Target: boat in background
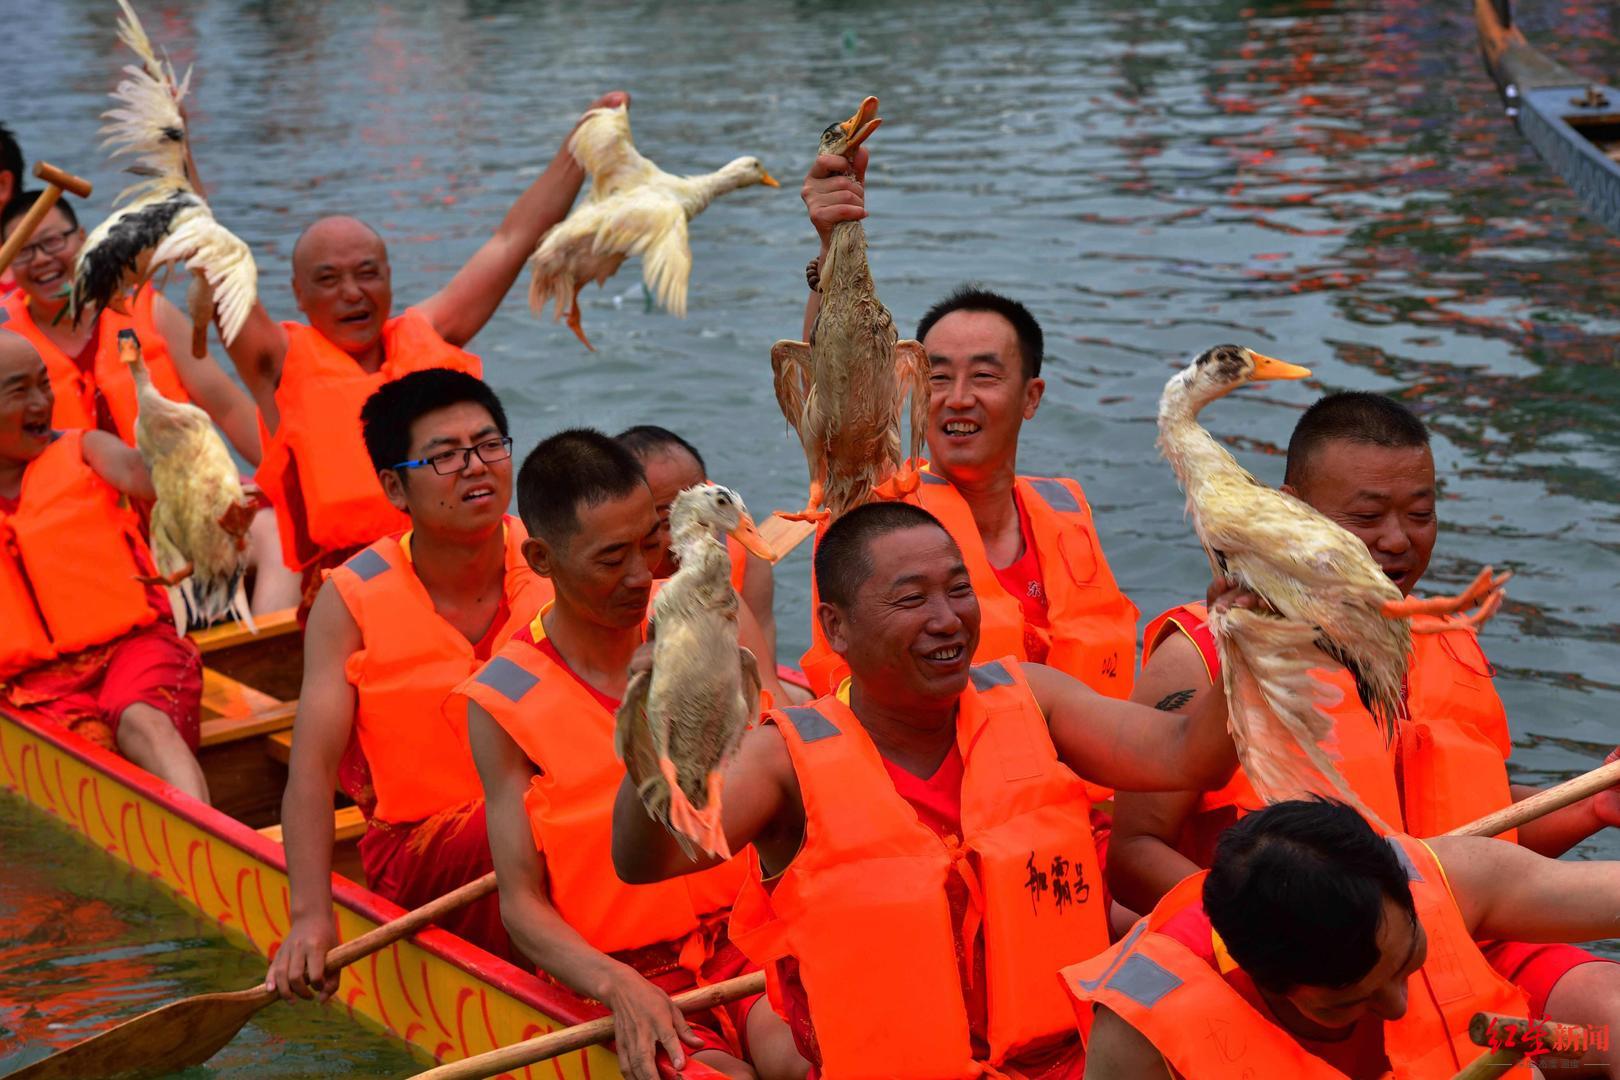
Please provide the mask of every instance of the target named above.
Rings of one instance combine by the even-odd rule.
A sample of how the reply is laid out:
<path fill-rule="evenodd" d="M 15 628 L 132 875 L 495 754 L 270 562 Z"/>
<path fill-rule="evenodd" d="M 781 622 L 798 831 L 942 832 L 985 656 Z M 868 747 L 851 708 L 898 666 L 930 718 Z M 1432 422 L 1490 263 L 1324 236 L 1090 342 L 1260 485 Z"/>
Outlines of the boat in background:
<path fill-rule="evenodd" d="M 1541 158 L 1563 178 L 1591 215 L 1609 229 L 1620 234 L 1620 120 L 1620 91 L 1584 78 L 1535 49 L 1513 23 L 1510 0 L 1475 0 L 1475 20 L 1485 65 L 1498 86 L 1510 115 Z"/>
<path fill-rule="evenodd" d="M 302 639 L 290 611 L 262 619 L 257 637 L 233 623 L 191 634 L 205 656 L 200 758 L 215 805 L 206 806 L 123 759 L 58 727 L 0 708 L 0 785 L 69 828 L 215 923 L 229 939 L 268 958 L 288 927 L 289 896 L 279 816 L 302 664 Z M 408 1043 L 422 1058 L 450 1062 L 605 1015 L 605 1009 L 434 926 L 345 969 L 332 1005 L 346 1010 L 352 1019 Z M 404 913 L 403 909 L 363 887 L 356 844 L 366 825 L 357 807 L 336 808 L 333 897 L 340 942 L 350 940 Z M 506 1076 L 609 1080 L 621 1076 L 613 1050 L 597 1045 Z M 682 1072 L 689 1078 L 721 1076 L 694 1060 Z"/>

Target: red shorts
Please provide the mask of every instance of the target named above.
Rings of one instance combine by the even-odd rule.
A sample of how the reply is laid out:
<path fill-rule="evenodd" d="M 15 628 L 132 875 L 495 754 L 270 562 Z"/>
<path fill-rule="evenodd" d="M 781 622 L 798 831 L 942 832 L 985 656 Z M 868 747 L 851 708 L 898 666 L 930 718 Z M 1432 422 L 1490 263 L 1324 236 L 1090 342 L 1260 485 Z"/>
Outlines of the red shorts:
<path fill-rule="evenodd" d="M 1612 962 L 1573 945 L 1563 944 L 1536 944 L 1517 942 L 1481 942 L 1479 947 L 1492 968 L 1524 992 L 1529 1000 L 1531 1019 L 1544 1019 L 1549 996 L 1561 978 L 1571 970 L 1584 964 L 1598 962 Z"/>
<path fill-rule="evenodd" d="M 106 645 L 96 646 L 21 674 L 3 687 L 7 703 L 30 714 L 54 722 L 108 749 L 116 750 L 116 735 L 122 713 L 133 704 L 147 704 L 167 717 L 194 753 L 199 746 L 202 669 L 200 654 L 190 639 L 181 638 L 170 623 L 158 622 L 135 630 Z"/>
<path fill-rule="evenodd" d="M 693 1053 L 715 1051 L 746 1059 L 746 1021 L 748 1012 L 762 995 L 756 995 L 717 1008 L 686 1014 L 690 1030 L 703 1042 Z M 697 983 L 690 971 L 668 963 L 675 953 L 666 946 L 655 946 L 648 949 L 615 955 L 640 971 L 654 985 L 672 995 L 693 988 Z M 714 943 L 712 955 L 702 964 L 702 983 L 708 984 L 736 977 L 757 970 L 738 947 L 724 937 Z"/>

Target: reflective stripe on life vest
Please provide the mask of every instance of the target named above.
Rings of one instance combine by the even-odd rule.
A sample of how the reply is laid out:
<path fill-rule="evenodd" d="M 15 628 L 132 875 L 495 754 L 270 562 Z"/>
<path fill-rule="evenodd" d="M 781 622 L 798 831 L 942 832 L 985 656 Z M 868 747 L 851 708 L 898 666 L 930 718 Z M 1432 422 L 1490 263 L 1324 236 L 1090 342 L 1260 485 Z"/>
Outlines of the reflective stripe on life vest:
<path fill-rule="evenodd" d="M 691 941 L 701 934 L 704 917 L 729 910 L 747 870 L 741 857 L 714 868 L 652 885 L 628 885 L 618 879 L 610 859 L 613 805 L 625 771 L 614 749 L 615 719 L 571 673 L 527 641 L 511 640 L 478 673 L 457 687 L 453 698 L 478 702 L 501 726 L 539 769 L 524 799 L 536 844 L 545 858 L 551 903 L 562 917 L 594 947 L 604 952 L 622 952 L 663 943 Z"/>
<path fill-rule="evenodd" d="M 472 642 L 439 615 L 397 537 L 379 540 L 331 572 L 330 578 L 360 630 L 362 645 L 345 663 L 345 676 L 358 695 L 354 727 L 369 768 L 377 799 L 373 814 L 382 821 L 400 824 L 416 823 L 440 811 L 484 797 L 463 723 L 454 722 L 444 710 L 446 696 L 480 667 Z M 503 641 L 527 624 L 551 596 L 550 584 L 531 571 L 520 550 L 527 535 L 519 518 L 506 517 L 503 593 L 510 616 L 497 633 Z"/>
<path fill-rule="evenodd" d="M 951 925 L 946 876 L 961 873 L 974 897 L 985 952 L 988 1012 L 991 1063 L 1066 1031 L 1073 1019 L 1052 973 L 1059 966 L 1107 947 L 1107 916 L 1083 783 L 1057 757 L 1043 715 L 1013 658 L 974 667 L 957 716 L 957 742 L 964 760 L 961 843 L 944 844 L 896 791 L 876 747 L 849 708 L 834 697 L 770 713 L 789 750 L 805 806 L 805 843 L 767 895 L 756 853 L 750 855 L 753 871 L 732 915 L 732 939 L 769 972 L 787 956 L 796 959 L 827 1077 L 945 1078 L 978 1076 L 957 960 L 959 947 L 972 952 L 971 929 Z"/>
<path fill-rule="evenodd" d="M 1101 1004 L 1146 1037 L 1181 1076 L 1206 1080 L 1250 1080 L 1262 1077 L 1287 1077 L 1293 1080 L 1341 1080 L 1344 1075 L 1307 1050 L 1252 1003 L 1210 955 L 1201 955 L 1159 930 L 1178 913 L 1200 902 L 1204 873 L 1183 881 L 1115 947 L 1085 962 L 1065 968 L 1060 978 L 1073 1000 L 1079 1029 L 1089 1037 L 1093 1009 Z M 1467 1033 L 1470 1019 L 1479 1010 L 1525 1017 L 1529 1006 L 1523 994 L 1490 968 L 1470 934 L 1437 861 L 1422 843 L 1403 836 L 1390 838 L 1406 866 L 1416 910 L 1428 942 L 1427 960 L 1410 981 L 1406 1016 L 1383 1024 L 1385 1049 L 1395 1077 L 1449 1077 L 1482 1053 Z M 1522 1064 L 1502 1076 L 1529 1077 L 1529 1069 Z"/>
<path fill-rule="evenodd" d="M 275 397 L 281 421 L 273 434 L 259 423 L 263 460 L 255 478 L 275 506 L 286 565 L 299 570 L 329 551 L 366 544 L 409 527 L 408 518 L 388 502 L 364 445 L 359 418 L 365 400 L 385 383 L 422 369 L 449 368 L 481 377 L 480 359 L 445 342 L 421 312 L 411 309 L 385 323 L 382 336 L 384 361 L 380 371 L 370 372 L 311 327 L 283 322 L 289 343 Z"/>
<path fill-rule="evenodd" d="M 97 425 L 96 393 L 99 389 L 116 426 L 116 434 L 132 447 L 135 442 L 134 428 L 138 410 L 134 382 L 127 365 L 121 361 L 117 343 L 119 331 L 133 329 L 142 346 L 142 357 L 155 387 L 166 399 L 189 402 L 164 338 L 156 326 L 153 311 L 157 290 L 148 282 L 129 303 L 127 315 L 107 308 L 97 316 L 97 349 L 90 373 L 81 372 L 74 360 L 54 344 L 33 320 L 26 294 L 20 291 L 5 299 L 3 327 L 26 338 L 35 346 L 46 366 L 55 399 L 51 422 L 56 429 L 95 429 Z"/>
<path fill-rule="evenodd" d="M 1106 697 L 1128 698 L 1134 680 L 1137 609 L 1117 586 L 1102 550 L 1083 491 L 1074 480 L 1020 477 L 1015 482 L 1017 495 L 1027 514 L 1048 601 L 1051 645 L 1046 664 L 1072 675 Z M 974 659 L 981 662 L 1008 655 L 1025 660 L 1023 608 L 1019 599 L 1006 591 L 996 576 L 968 504 L 944 477 L 924 470 L 917 492 L 905 498 L 937 517 L 959 546 L 980 606 L 980 638 Z M 849 673 L 847 664 L 827 645 L 814 614 L 816 597 L 812 596 L 812 645 L 801 661 L 806 676 L 816 694 L 830 693 Z"/>
<path fill-rule="evenodd" d="M 108 641 L 158 618 L 136 576 L 144 571 L 136 553 L 148 559 L 134 513 L 120 505 L 120 495 L 82 459 L 82 430 L 62 433 L 24 472 L 17 513 L 0 515 L 0 627 L 0 679 L 14 675 L 37 664 Z"/>

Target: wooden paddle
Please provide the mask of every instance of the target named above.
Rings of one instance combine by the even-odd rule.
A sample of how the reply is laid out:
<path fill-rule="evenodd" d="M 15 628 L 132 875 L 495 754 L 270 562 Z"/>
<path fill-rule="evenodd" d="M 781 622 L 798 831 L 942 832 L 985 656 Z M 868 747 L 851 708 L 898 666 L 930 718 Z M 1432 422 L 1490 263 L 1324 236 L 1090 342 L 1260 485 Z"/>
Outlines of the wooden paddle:
<path fill-rule="evenodd" d="M 29 242 L 37 226 L 59 199 L 64 189 L 84 198 L 91 194 L 93 186 L 90 182 L 41 161 L 36 163 L 33 172 L 36 177 L 46 182 L 44 193 L 27 212 L 0 249 L 0 274 L 4 273 L 20 249 Z"/>
<path fill-rule="evenodd" d="M 415 1075 L 411 1080 L 476 1080 L 516 1069 L 611 1040 L 614 1032 L 614 1018 L 610 1015 L 437 1067 Z M 674 995 L 670 1000 L 685 1013 L 695 1012 L 736 1001 L 765 991 L 764 972 L 754 972 Z"/>
<path fill-rule="evenodd" d="M 812 522 L 784 519 L 779 512 L 773 514 L 759 526 L 759 531 L 774 554 L 771 563 L 776 564 L 803 541 L 815 533 L 817 529 L 816 523 Z"/>
<path fill-rule="evenodd" d="M 239 991 L 197 995 L 154 1009 L 89 1039 L 66 1048 L 7 1076 L 7 1080 L 63 1080 L 95 1076 L 133 1076 L 172 1072 L 203 1063 L 234 1038 L 245 1023 L 266 1006 L 279 999 L 279 993 L 262 983 Z M 497 880 L 492 872 L 329 951 L 325 971 L 333 973 L 412 934 L 448 912 L 494 892 Z"/>
<path fill-rule="evenodd" d="M 1443 835 L 1492 837 L 1510 829 L 1518 828 L 1545 815 L 1556 811 L 1620 783 L 1620 759 L 1526 798 L 1510 806 L 1482 817 L 1473 822 L 1450 831 Z"/>

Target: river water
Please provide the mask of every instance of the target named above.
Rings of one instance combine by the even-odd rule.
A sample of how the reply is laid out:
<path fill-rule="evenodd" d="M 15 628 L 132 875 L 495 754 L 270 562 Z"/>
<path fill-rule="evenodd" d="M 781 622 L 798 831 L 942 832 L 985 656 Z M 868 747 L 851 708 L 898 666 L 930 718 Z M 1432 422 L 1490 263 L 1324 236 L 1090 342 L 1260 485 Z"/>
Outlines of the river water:
<path fill-rule="evenodd" d="M 1370 389 L 1399 394 L 1434 427 L 1444 526 L 1427 586 L 1458 588 L 1485 562 L 1517 571 L 1506 609 L 1483 634 L 1515 729 L 1517 779 L 1550 782 L 1595 764 L 1619 738 L 1620 504 L 1612 478 L 1620 462 L 1620 369 L 1611 299 L 1620 287 L 1620 243 L 1590 222 L 1504 118 L 1476 54 L 1468 5 L 1460 2 L 1059 2 L 769 3 L 314 2 L 198 2 L 143 4 L 149 33 L 197 73 L 190 117 L 215 214 L 254 247 L 271 314 L 292 319 L 287 258 L 299 228 L 322 212 L 356 212 L 389 241 L 398 307 L 435 291 L 493 228 L 587 103 L 606 88 L 631 89 L 638 146 L 671 171 L 698 172 L 755 153 L 786 185 L 725 196 L 692 225 L 694 266 L 687 319 L 647 310 L 634 265 L 583 298 L 592 355 L 563 327 L 530 315 L 521 283 L 474 345 L 514 419 L 520 451 L 562 426 L 660 423 L 684 432 L 757 512 L 802 505 L 805 464 L 773 401 L 769 344 L 799 334 L 803 266 L 816 247 L 795 191 L 822 128 L 874 92 L 884 103 L 867 184 L 873 269 L 881 295 L 904 328 L 952 285 L 975 279 L 1024 299 L 1046 326 L 1048 398 L 1022 440 L 1023 472 L 1072 475 L 1085 484 L 1114 573 L 1147 615 L 1202 592 L 1207 576 L 1169 472 L 1153 451 L 1155 403 L 1164 380 L 1194 351 L 1225 340 L 1246 343 L 1314 368 L 1310 383 L 1250 390 L 1213 406 L 1205 420 L 1263 481 L 1281 481 L 1281 448 L 1300 410 L 1325 389 Z M 27 812 L 0 804 L 1 938 L 16 942 L 43 911 L 83 919 L 85 938 L 163 958 L 175 989 L 227 986 L 255 965 L 69 844 L 26 846 Z M 94 145 L 97 119 L 124 55 L 115 44 L 110 3 L 60 0 L 30 8 L 28 57 L 7 66 L 5 112 L 28 152 L 94 179 L 93 222 L 122 182 Z M 1597 74 L 1615 62 L 1618 16 L 1596 0 L 1524 0 L 1521 25 L 1568 65 Z M 288 1075 L 337 1070 L 332 1029 L 308 1014 L 275 1030 Z M 779 568 L 778 617 L 785 660 L 807 642 L 807 551 Z M 45 979 L 56 938 L 0 945 L 0 1000 L 17 978 Z M 1620 839 L 1602 835 L 1575 857 L 1620 857 Z M 130 1010 L 110 978 L 108 1014 Z M 384 1071 L 356 1048 L 352 1072 Z"/>

